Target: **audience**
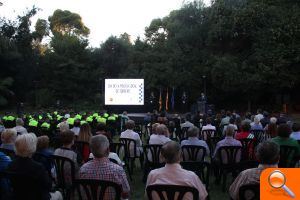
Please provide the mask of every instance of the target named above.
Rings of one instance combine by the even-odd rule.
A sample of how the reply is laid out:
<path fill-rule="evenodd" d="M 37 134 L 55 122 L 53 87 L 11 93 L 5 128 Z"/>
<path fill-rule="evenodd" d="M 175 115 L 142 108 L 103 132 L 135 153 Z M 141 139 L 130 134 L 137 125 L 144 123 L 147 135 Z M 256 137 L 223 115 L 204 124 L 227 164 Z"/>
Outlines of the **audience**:
<path fill-rule="evenodd" d="M 137 154 L 137 156 L 140 156 L 142 153 L 143 152 L 142 147 L 142 142 L 140 137 L 138 133 L 134 132 L 133 130 L 135 126 L 135 122 L 132 120 L 128 120 L 125 125 L 127 129 L 123 132 L 121 134 L 120 138 L 125 138 L 132 139 L 136 141 L 136 148 L 134 151 L 134 147 L 132 142 L 130 145 L 130 155 L 133 155 L 135 150 Z"/>
<path fill-rule="evenodd" d="M 235 133 L 235 139 L 239 140 L 243 139 L 248 138 L 249 134 L 250 134 L 250 130 L 251 128 L 250 123 L 246 122 L 243 122 L 241 128 L 241 132 L 237 133 L 236 135 Z"/>
<path fill-rule="evenodd" d="M 17 118 L 16 121 L 16 127 L 14 128 L 19 135 L 20 133 L 20 135 L 28 133 L 26 129 L 25 127 L 24 129 L 24 122 L 21 118 Z"/>
<path fill-rule="evenodd" d="M 81 128 L 80 127 L 81 123 L 79 119 L 75 119 L 73 127 L 71 130 L 73 133 L 74 131 L 75 136 L 78 137 L 79 133 Z"/>
<path fill-rule="evenodd" d="M 15 144 L 14 144 L 17 137 L 17 133 L 15 129 L 11 128 L 12 129 L 6 129 L 2 132 L 1 137 L 2 144 L 0 146 L 1 148 L 11 150 L 15 150 Z"/>
<path fill-rule="evenodd" d="M 293 123 L 292 127 L 292 131 L 293 131 L 290 136 L 290 138 L 292 138 L 298 141 L 300 140 L 300 123 Z"/>
<path fill-rule="evenodd" d="M 92 160 L 86 163 L 80 168 L 79 175 L 79 179 L 92 179 L 110 181 L 120 184 L 122 187 L 122 198 L 129 198 L 130 188 L 125 172 L 123 168 L 109 161 L 108 157 L 109 153 L 109 141 L 105 136 L 101 135 L 97 135 L 92 137 L 90 141 L 90 147 L 93 154 L 95 158 Z M 112 189 L 108 189 L 105 195 L 104 200 L 108 200 L 113 199 L 114 195 L 113 191 L 109 191 Z"/>
<path fill-rule="evenodd" d="M 256 157 L 259 163 L 259 165 L 257 168 L 253 168 L 242 171 L 231 185 L 229 191 L 230 196 L 234 200 L 238 200 L 239 198 L 239 190 L 241 186 L 251 184 L 259 184 L 260 180 L 260 176 L 263 170 L 267 168 L 277 168 L 278 166 L 277 167 L 279 160 L 279 154 L 280 150 L 278 145 L 275 143 L 270 141 L 266 141 L 264 142 L 259 144 L 256 149 Z M 251 195 L 253 195 L 252 193 L 248 193 L 249 198 L 246 199 L 251 199 Z"/>
<path fill-rule="evenodd" d="M 171 141 L 170 138 L 166 137 L 168 129 L 167 128 L 164 124 L 159 124 L 155 129 L 155 134 L 153 133 L 150 137 L 149 144 L 161 144 L 161 145 L 169 141 Z"/>
<path fill-rule="evenodd" d="M 235 119 L 234 118 L 230 118 L 229 120 L 229 124 L 224 126 L 223 130 L 222 135 L 225 136 L 225 133 L 228 126 L 230 126 L 234 127 L 235 132 L 239 131 L 238 130 L 238 128 L 236 124 L 235 123 Z"/>
<path fill-rule="evenodd" d="M 258 130 L 263 130 L 263 127 L 260 122 L 260 118 L 259 115 L 257 115 L 254 117 L 254 121 L 250 124 L 251 126 L 251 130 L 257 131 Z"/>
<path fill-rule="evenodd" d="M 265 128 L 265 129 L 267 136 L 271 137 L 272 138 L 276 137 L 277 135 L 277 119 L 275 117 L 271 117 L 273 118 L 270 118 L 270 122 Z"/>
<path fill-rule="evenodd" d="M 48 174 L 43 165 L 39 163 L 32 160 L 32 156 L 36 150 L 37 141 L 37 137 L 32 133 L 26 134 L 18 136 L 15 143 L 16 149 L 16 158 L 9 164 L 8 168 L 8 172 L 19 173 L 30 176 L 35 182 L 38 188 L 31 187 L 30 192 L 24 189 L 29 187 L 19 185 L 17 182 L 11 182 L 14 189 L 13 199 L 19 200 L 23 199 L 42 200 L 62 200 L 62 196 L 60 192 L 56 191 L 57 192 L 50 192 L 52 188 L 52 184 L 51 179 Z M 36 196 L 40 194 L 42 196 Z"/>
<path fill-rule="evenodd" d="M 173 185 L 190 186 L 196 188 L 199 192 L 199 199 L 202 200 L 206 199 L 207 195 L 208 195 L 204 185 L 202 183 L 198 176 L 193 172 L 185 170 L 180 166 L 181 154 L 181 149 L 179 144 L 173 141 L 171 141 L 164 144 L 161 150 L 161 154 L 166 164 L 164 167 L 157 169 L 151 171 L 148 176 L 147 180 L 146 187 L 150 185 L 161 184 Z M 192 199 L 191 194 L 187 193 L 184 198 L 186 200 Z M 157 195 L 152 199 L 159 199 Z"/>
<path fill-rule="evenodd" d="M 44 156 L 44 157 L 48 159 L 37 158 L 36 160 L 34 155 L 34 159 L 43 164 L 46 169 L 50 172 L 51 172 L 52 166 L 53 168 L 51 161 L 50 162 L 51 156 L 52 154 L 53 156 L 53 150 L 49 148 L 49 137 L 45 135 L 43 136 L 39 136 L 37 139 L 37 148 L 36 153 L 38 153 Z"/>
<path fill-rule="evenodd" d="M 189 113 L 187 116 L 186 114 L 185 122 L 181 124 L 180 125 L 181 129 L 185 128 L 189 128 L 194 126 L 193 122 L 192 124 L 191 121 L 191 116 Z"/>
<path fill-rule="evenodd" d="M 205 130 L 216 130 L 216 127 L 210 124 L 212 123 L 211 118 L 207 118 L 206 121 L 206 125 L 202 127 L 202 131 Z"/>
<path fill-rule="evenodd" d="M 60 133 L 71 130 L 69 128 L 69 124 L 65 121 L 64 121 L 60 123 L 59 126 Z"/>
<path fill-rule="evenodd" d="M 181 142 L 181 146 L 190 145 L 201 146 L 205 148 L 206 150 L 206 156 L 208 156 L 210 155 L 210 151 L 208 146 L 206 142 L 203 140 L 201 140 L 197 137 L 199 137 L 199 128 L 195 126 L 190 128 L 189 128 L 187 133 L 188 139 Z"/>

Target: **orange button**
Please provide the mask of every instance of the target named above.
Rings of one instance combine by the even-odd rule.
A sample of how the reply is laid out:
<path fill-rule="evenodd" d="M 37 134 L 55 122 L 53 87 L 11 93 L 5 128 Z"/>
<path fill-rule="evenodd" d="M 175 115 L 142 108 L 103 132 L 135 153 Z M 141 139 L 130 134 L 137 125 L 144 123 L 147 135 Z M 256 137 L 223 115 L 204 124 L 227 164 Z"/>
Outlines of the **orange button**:
<path fill-rule="evenodd" d="M 298 168 L 268 168 L 262 172 L 260 179 L 260 199 L 263 200 L 270 200 L 268 199 L 277 200 L 300 199 L 300 186 L 299 188 L 300 180 L 300 169 Z"/>

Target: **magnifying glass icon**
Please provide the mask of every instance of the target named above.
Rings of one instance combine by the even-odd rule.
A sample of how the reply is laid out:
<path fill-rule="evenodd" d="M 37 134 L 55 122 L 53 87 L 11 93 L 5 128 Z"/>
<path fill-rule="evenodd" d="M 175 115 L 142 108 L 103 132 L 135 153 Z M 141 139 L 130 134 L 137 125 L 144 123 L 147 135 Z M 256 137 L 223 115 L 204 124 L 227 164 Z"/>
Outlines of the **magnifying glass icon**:
<path fill-rule="evenodd" d="M 268 183 L 269 181 L 270 186 L 277 189 L 282 188 L 287 192 L 290 197 L 295 198 L 295 194 L 292 191 L 292 190 L 288 188 L 285 184 L 286 182 L 286 178 L 284 174 L 279 170 L 275 170 L 269 175 L 268 179 Z"/>

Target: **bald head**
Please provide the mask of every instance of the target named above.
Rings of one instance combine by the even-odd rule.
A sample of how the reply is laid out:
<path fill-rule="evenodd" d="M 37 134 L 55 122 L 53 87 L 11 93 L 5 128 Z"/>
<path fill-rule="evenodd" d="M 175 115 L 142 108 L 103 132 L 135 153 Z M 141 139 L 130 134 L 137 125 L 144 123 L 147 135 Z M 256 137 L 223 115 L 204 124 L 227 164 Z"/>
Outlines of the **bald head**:
<path fill-rule="evenodd" d="M 180 162 L 181 150 L 179 143 L 178 143 L 174 141 L 171 141 L 166 143 L 162 146 L 161 153 L 161 154 L 165 160 L 166 163 L 169 164 L 179 163 Z"/>

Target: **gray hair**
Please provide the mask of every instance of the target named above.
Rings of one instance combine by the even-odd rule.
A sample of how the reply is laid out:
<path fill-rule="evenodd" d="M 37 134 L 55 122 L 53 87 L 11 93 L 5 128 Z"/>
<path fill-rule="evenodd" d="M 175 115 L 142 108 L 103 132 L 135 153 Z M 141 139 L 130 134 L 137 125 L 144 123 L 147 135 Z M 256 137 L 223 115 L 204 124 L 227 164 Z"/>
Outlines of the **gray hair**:
<path fill-rule="evenodd" d="M 90 147 L 92 152 L 94 156 L 94 157 L 99 158 L 106 157 L 108 152 L 107 149 L 108 151 L 109 146 L 109 142 L 106 136 L 102 135 L 95 135 L 97 136 L 93 136 L 90 140 Z"/>
<path fill-rule="evenodd" d="M 199 128 L 195 126 L 193 126 L 189 128 L 187 134 L 188 137 L 197 137 L 199 133 Z"/>
<path fill-rule="evenodd" d="M 6 129 L 2 132 L 1 137 L 2 143 L 6 144 L 13 143 L 15 142 L 17 135 L 17 131 L 14 129 Z"/>
<path fill-rule="evenodd" d="M 16 121 L 16 126 L 23 126 L 24 125 L 24 121 L 20 118 L 17 118 Z"/>
<path fill-rule="evenodd" d="M 69 125 L 65 120 L 63 123 L 62 121 L 59 125 L 60 132 L 64 132 L 69 130 Z"/>
<path fill-rule="evenodd" d="M 177 163 L 180 161 L 181 153 L 181 149 L 180 144 L 174 141 L 170 141 L 166 143 L 162 146 L 161 153 L 162 157 L 164 158 L 166 163 L 168 164 L 172 164 Z"/>
<path fill-rule="evenodd" d="M 270 123 L 275 124 L 277 123 L 277 118 L 273 117 L 270 118 Z"/>
<path fill-rule="evenodd" d="M 33 133 L 28 133 L 30 134 L 26 134 L 20 135 L 18 136 L 15 143 L 16 155 L 20 156 L 21 157 L 31 157 L 36 150 L 37 142 L 37 138 L 35 134 Z"/>

